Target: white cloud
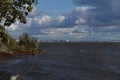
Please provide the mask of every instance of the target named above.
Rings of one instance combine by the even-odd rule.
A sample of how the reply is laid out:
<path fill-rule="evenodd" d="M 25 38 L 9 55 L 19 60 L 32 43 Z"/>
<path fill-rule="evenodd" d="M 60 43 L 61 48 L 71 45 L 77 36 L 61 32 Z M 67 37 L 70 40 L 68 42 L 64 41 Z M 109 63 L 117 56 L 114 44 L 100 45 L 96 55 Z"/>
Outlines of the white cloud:
<path fill-rule="evenodd" d="M 105 27 L 109 30 L 112 30 L 118 27 L 119 26 L 107 26 Z"/>
<path fill-rule="evenodd" d="M 27 27 L 31 27 L 32 23 L 32 22 L 34 18 L 27 18 L 27 22 L 26 25 Z M 25 24 L 24 23 L 24 25 L 25 25 Z"/>
<path fill-rule="evenodd" d="M 41 34 L 37 34 L 35 35 L 31 35 L 34 37 L 39 38 L 37 37 L 42 37 L 42 35 Z"/>
<path fill-rule="evenodd" d="M 72 28 L 52 28 L 48 29 L 43 29 L 41 32 L 44 34 L 52 34 L 56 35 L 63 34 L 69 34 L 72 30 Z"/>
<path fill-rule="evenodd" d="M 74 37 L 79 39 L 85 37 L 86 35 L 87 34 L 77 33 L 72 33 L 71 36 L 75 36 Z"/>
<path fill-rule="evenodd" d="M 61 22 L 65 20 L 65 16 L 61 15 L 60 14 L 57 18 L 58 21 Z"/>
<path fill-rule="evenodd" d="M 34 18 L 32 17 L 41 16 L 39 15 L 43 13 L 38 10 L 36 10 L 38 9 L 34 7 L 32 11 L 33 12 L 30 12 L 28 16 Z"/>
<path fill-rule="evenodd" d="M 95 7 L 89 6 L 78 6 L 77 8 L 76 6 L 76 11 L 85 12 L 88 10 L 93 9 L 97 9 Z"/>
<path fill-rule="evenodd" d="M 7 27 L 8 30 L 10 30 L 14 31 L 18 29 L 18 25 L 14 24 L 10 25 L 12 26 Z"/>
<path fill-rule="evenodd" d="M 51 21 L 51 17 L 47 15 L 45 15 L 41 17 L 38 22 L 40 26 L 41 25 L 47 23 Z"/>
<path fill-rule="evenodd" d="M 83 24 L 87 22 L 85 19 L 81 18 L 77 20 L 74 22 L 77 24 Z"/>

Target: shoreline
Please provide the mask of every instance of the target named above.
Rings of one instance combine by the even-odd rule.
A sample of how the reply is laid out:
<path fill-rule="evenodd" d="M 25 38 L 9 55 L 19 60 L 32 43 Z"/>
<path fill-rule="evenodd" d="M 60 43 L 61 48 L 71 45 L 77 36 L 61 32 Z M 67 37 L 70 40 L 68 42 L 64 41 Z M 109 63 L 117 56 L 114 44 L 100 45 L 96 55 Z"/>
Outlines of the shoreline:
<path fill-rule="evenodd" d="M 22 51 L 19 50 L 6 52 L 0 52 L 0 58 L 9 58 L 19 56 L 32 55 L 38 55 L 46 53 L 48 51 L 45 51 L 40 49 L 35 51 L 31 51 L 25 50 L 27 51 L 23 50 L 25 51 L 20 50 Z"/>

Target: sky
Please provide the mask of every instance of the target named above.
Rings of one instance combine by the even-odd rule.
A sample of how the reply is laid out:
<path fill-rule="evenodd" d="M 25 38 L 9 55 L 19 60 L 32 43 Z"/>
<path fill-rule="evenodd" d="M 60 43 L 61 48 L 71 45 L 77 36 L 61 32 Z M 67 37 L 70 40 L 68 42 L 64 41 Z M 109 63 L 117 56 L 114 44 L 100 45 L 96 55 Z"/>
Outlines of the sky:
<path fill-rule="evenodd" d="M 36 37 L 39 41 L 43 41 L 60 40 L 81 41 L 120 41 L 120 0 L 39 0 L 39 3 L 27 17 L 27 22 L 26 24 L 16 23 L 7 28 L 7 31 L 16 38 L 23 33 L 27 33 L 34 37 Z"/>

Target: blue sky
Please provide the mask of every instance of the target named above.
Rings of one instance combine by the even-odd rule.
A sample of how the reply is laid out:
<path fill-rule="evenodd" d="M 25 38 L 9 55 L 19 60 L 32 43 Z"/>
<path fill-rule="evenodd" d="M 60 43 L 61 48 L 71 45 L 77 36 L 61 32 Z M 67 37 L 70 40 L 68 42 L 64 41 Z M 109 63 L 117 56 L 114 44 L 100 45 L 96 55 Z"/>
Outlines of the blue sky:
<path fill-rule="evenodd" d="M 120 0 L 39 0 L 39 3 L 29 15 L 27 18 L 27 24 L 23 24 L 17 23 L 13 24 L 8 28 L 7 29 L 10 34 L 17 38 L 19 35 L 25 32 L 30 34 L 32 36 L 37 38 L 41 41 L 52 40 L 61 40 L 80 41 L 120 41 Z"/>
<path fill-rule="evenodd" d="M 72 0 L 40 0 L 38 6 L 37 5 L 38 10 L 42 11 L 48 14 L 53 17 L 55 17 L 59 15 L 59 14 L 71 12 L 75 7 L 73 4 Z"/>

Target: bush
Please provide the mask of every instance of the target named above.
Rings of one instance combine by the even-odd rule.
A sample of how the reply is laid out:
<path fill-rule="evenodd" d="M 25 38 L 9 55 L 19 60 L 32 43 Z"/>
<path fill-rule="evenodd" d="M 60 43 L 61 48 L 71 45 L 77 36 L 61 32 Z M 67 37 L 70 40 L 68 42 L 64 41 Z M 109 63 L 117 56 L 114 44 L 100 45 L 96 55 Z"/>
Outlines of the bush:
<path fill-rule="evenodd" d="M 18 47 L 18 43 L 16 39 L 11 37 L 5 30 L 0 29 L 0 43 L 5 46 L 10 50 L 17 49 Z"/>
<path fill-rule="evenodd" d="M 18 43 L 16 39 L 11 37 L 10 35 L 8 39 L 9 39 L 8 45 L 7 43 L 7 47 L 11 50 L 18 50 L 19 48 L 19 47 Z"/>
<path fill-rule="evenodd" d="M 31 37 L 26 33 L 22 34 L 19 38 L 19 45 L 22 50 L 33 50 L 38 49 L 38 46 L 39 44 L 36 38 Z"/>
<path fill-rule="evenodd" d="M 25 52 L 27 51 L 31 53 L 37 53 L 38 51 L 38 54 L 40 50 L 39 47 L 39 43 L 36 38 L 31 37 L 26 33 L 25 33 L 20 36 L 18 41 L 14 38 L 13 38 L 5 31 L 0 30 L 0 52 L 9 52 L 7 53 L 13 52 L 14 53 L 16 51 L 24 51 L 22 52 L 26 51 Z"/>

